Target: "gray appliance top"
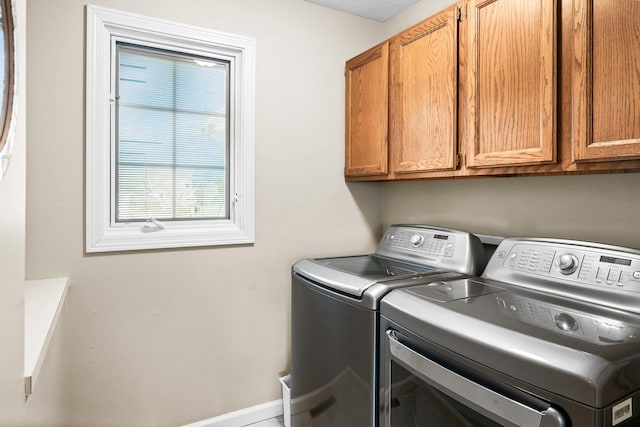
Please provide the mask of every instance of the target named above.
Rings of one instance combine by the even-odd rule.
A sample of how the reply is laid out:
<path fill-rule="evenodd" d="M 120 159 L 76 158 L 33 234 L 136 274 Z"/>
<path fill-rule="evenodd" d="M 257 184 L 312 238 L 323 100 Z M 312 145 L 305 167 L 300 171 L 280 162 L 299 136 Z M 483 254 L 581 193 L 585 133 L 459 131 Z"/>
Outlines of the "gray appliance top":
<path fill-rule="evenodd" d="M 640 250 L 580 241 L 524 238 L 508 238 L 501 242 L 486 267 L 482 277 L 571 298 L 608 306 L 640 314 Z"/>
<path fill-rule="evenodd" d="M 491 368 L 546 390 L 596 408 L 603 408 L 640 388 L 640 251 L 630 249 L 582 242 L 544 239 L 505 239 L 496 250 L 482 277 L 432 283 L 393 291 L 383 298 L 380 307 L 382 315 L 430 341 Z"/>
<path fill-rule="evenodd" d="M 294 264 L 293 271 L 298 274 L 324 286 L 357 299 L 362 299 L 365 292 L 377 289 L 376 293 L 381 290 L 375 284 L 427 276 L 448 272 L 455 272 L 465 274 L 479 274 L 486 263 L 482 243 L 478 237 L 466 232 L 423 225 L 391 225 L 382 238 L 373 254 L 347 257 L 305 259 Z"/>

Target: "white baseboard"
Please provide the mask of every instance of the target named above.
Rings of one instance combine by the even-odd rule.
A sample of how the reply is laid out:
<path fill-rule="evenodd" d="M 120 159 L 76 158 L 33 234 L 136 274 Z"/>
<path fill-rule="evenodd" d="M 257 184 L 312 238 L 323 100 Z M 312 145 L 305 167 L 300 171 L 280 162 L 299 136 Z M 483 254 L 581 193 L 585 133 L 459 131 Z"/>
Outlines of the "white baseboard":
<path fill-rule="evenodd" d="M 240 427 L 244 426 L 278 416 L 283 415 L 283 403 L 282 398 L 274 401 L 243 409 L 212 418 L 200 421 L 183 426 L 184 427 Z"/>

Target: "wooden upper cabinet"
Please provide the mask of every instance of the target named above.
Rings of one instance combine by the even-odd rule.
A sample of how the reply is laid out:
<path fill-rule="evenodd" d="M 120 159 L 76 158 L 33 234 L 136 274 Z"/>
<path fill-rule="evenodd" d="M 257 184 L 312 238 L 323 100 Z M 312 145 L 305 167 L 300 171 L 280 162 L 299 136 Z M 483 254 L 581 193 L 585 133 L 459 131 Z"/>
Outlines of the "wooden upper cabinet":
<path fill-rule="evenodd" d="M 467 97 L 467 112 L 466 140 L 468 152 L 466 162 L 468 167 L 495 167 L 542 164 L 556 161 L 556 66 L 557 0 L 468 0 L 467 5 Z"/>
<path fill-rule="evenodd" d="M 356 176 L 383 175 L 387 173 L 388 153 L 388 75 L 389 53 L 388 42 L 385 42 L 346 62 L 346 133 L 345 176 Z"/>
<path fill-rule="evenodd" d="M 458 84 L 457 80 L 458 62 L 458 30 L 457 7 L 451 7 L 392 38 L 390 43 L 390 102 L 389 111 L 391 170 L 396 174 L 450 170 L 455 169 L 457 165 L 457 150 Z"/>
<path fill-rule="evenodd" d="M 640 159 L 640 0 L 573 0 L 574 37 L 573 90 L 572 98 L 574 157 L 576 161 Z"/>

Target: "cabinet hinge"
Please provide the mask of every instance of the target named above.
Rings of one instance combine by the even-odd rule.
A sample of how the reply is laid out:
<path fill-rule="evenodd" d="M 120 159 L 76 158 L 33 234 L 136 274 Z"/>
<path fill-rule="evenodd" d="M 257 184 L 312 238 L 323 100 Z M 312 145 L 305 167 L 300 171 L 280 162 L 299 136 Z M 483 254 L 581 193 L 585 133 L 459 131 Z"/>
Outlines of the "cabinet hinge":
<path fill-rule="evenodd" d="M 456 7 L 456 18 L 458 22 L 461 22 L 462 20 L 462 8 L 458 7 L 457 9 Z"/>
<path fill-rule="evenodd" d="M 457 154 L 456 157 L 456 169 L 460 168 L 461 162 L 461 158 L 460 154 Z"/>

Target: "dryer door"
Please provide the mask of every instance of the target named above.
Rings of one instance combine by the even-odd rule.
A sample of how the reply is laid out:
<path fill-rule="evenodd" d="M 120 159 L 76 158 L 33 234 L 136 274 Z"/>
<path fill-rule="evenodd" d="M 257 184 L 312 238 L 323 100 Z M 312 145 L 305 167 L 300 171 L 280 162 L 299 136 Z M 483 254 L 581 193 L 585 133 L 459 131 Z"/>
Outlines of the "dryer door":
<path fill-rule="evenodd" d="M 468 377 L 453 371 L 446 367 L 446 361 L 436 361 L 417 349 L 415 343 L 409 344 L 407 339 L 398 332 L 391 329 L 386 332 L 385 384 L 391 384 L 384 392 L 384 408 L 381 426 L 392 427 L 447 427 L 451 426 L 476 427 L 526 426 L 531 427 L 563 427 L 567 425 L 562 414 L 549 404 L 532 397 L 525 402 L 517 400 L 476 382 L 472 374 Z"/>

